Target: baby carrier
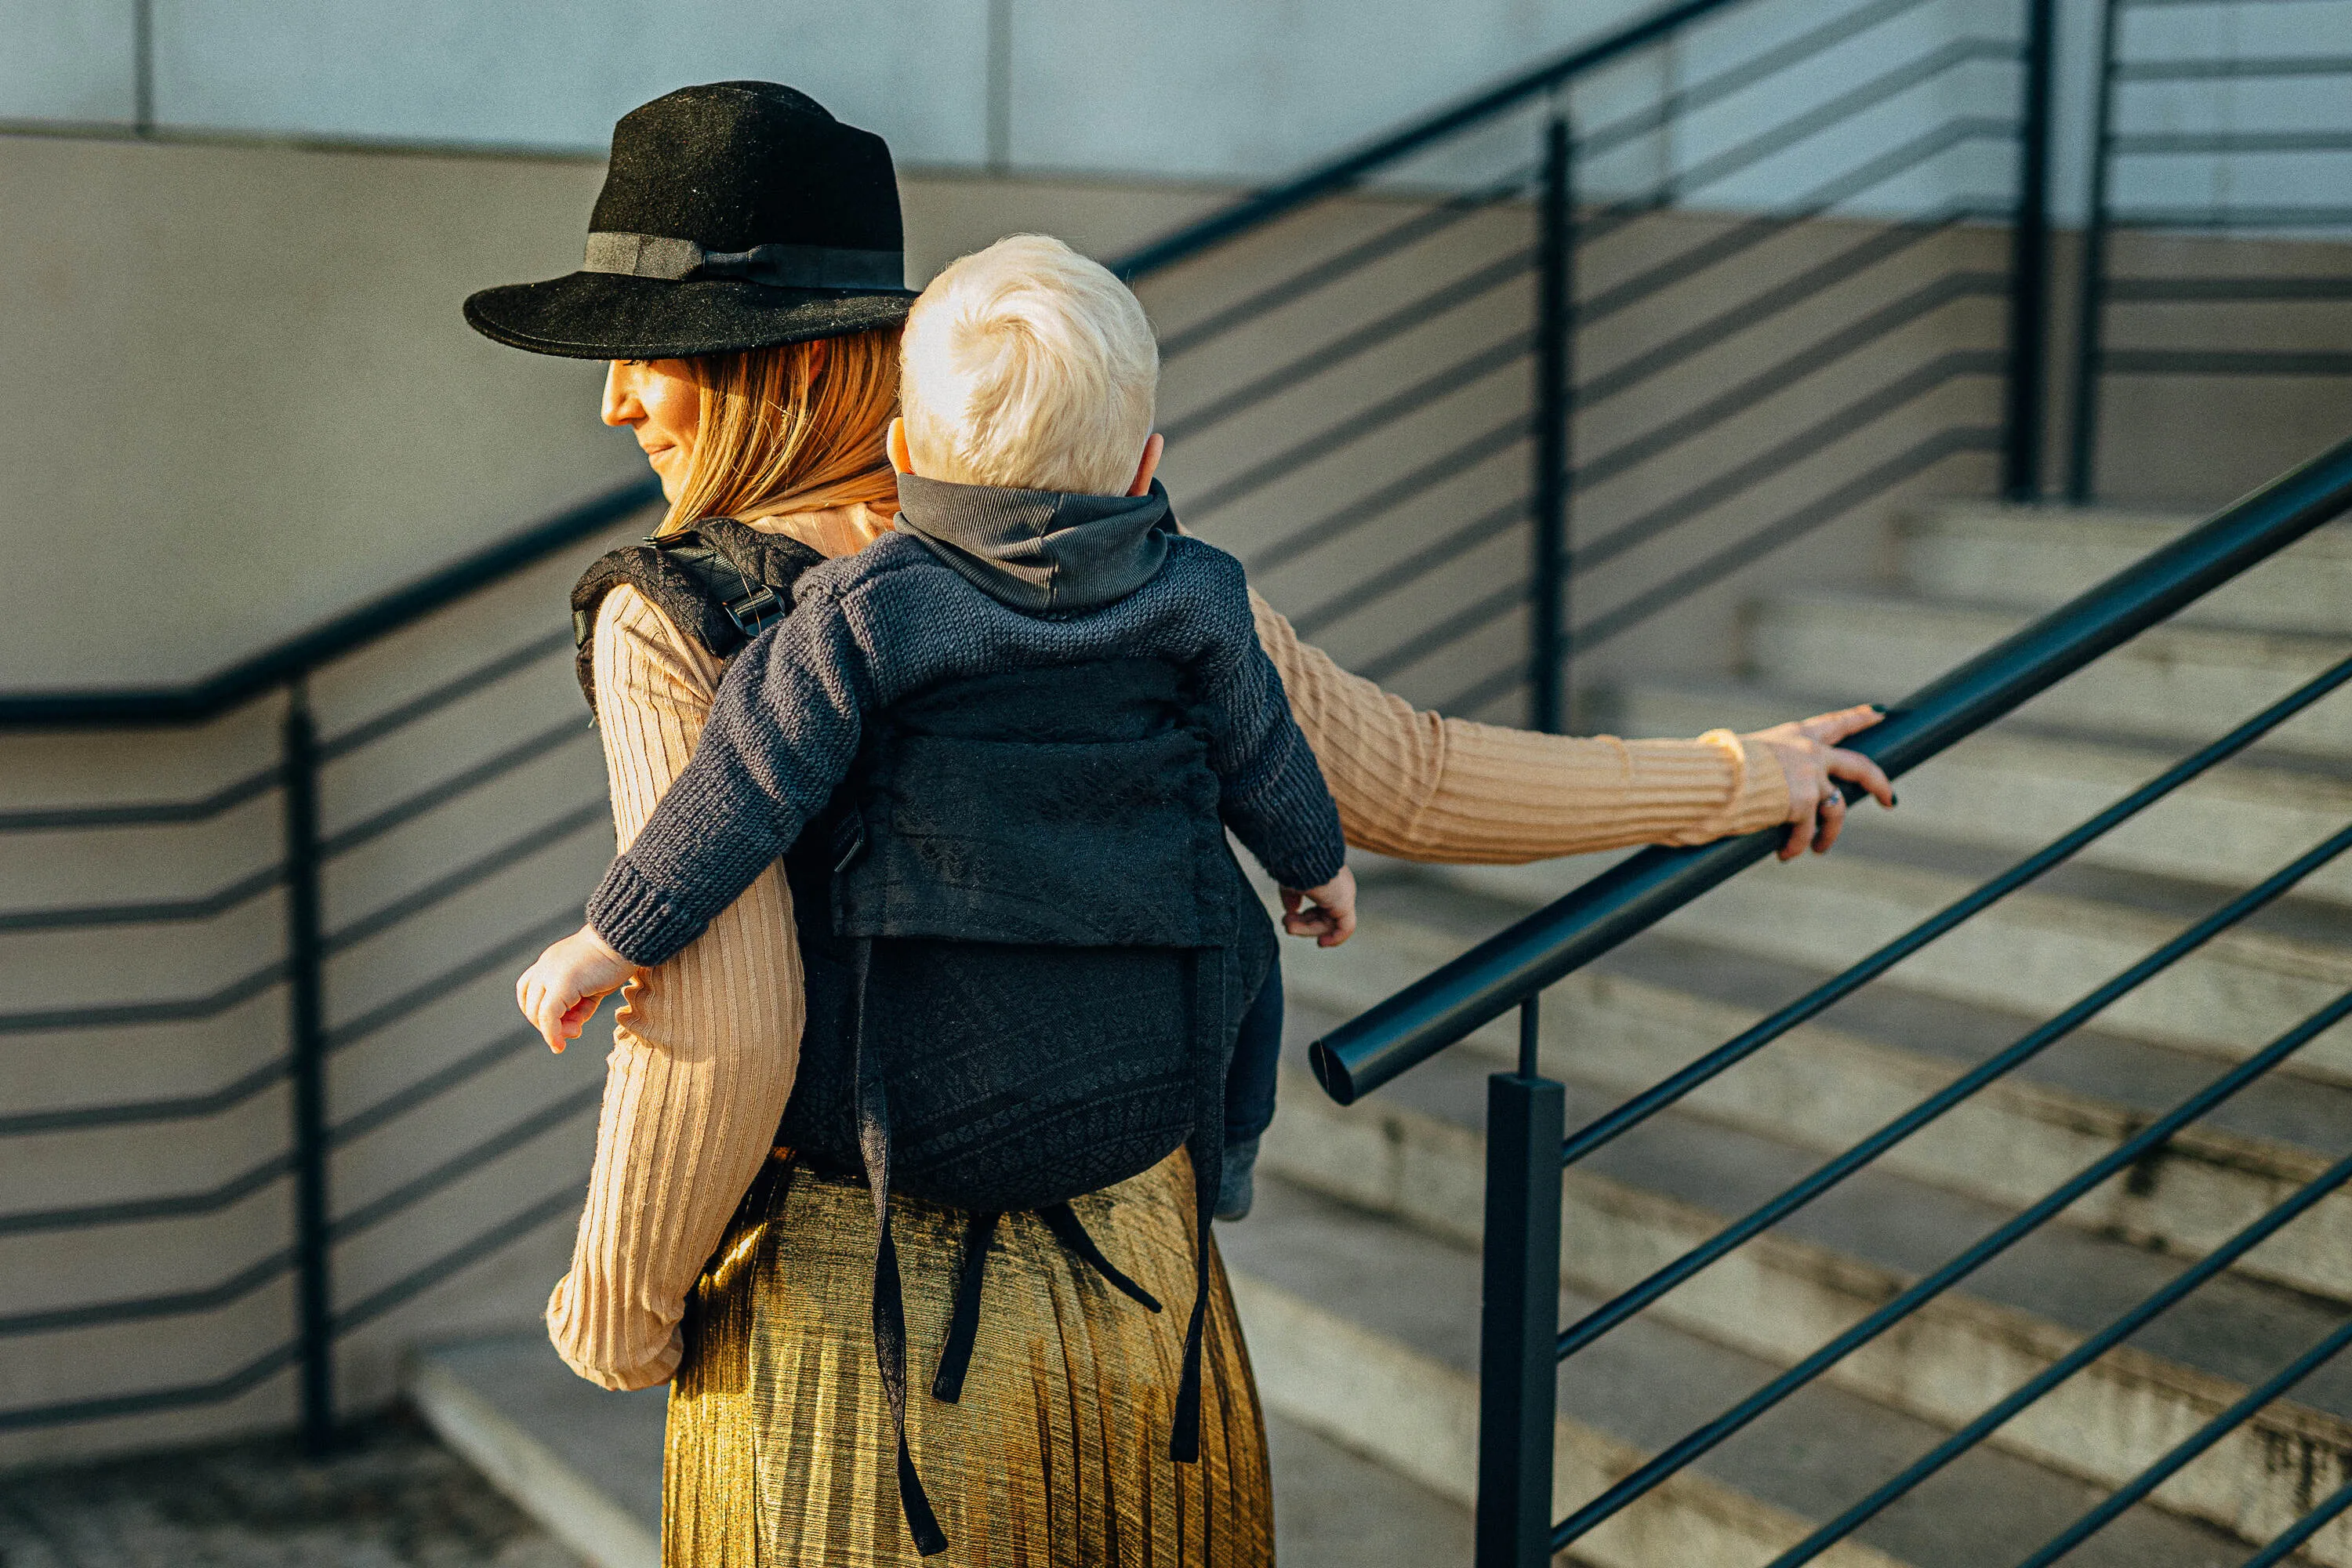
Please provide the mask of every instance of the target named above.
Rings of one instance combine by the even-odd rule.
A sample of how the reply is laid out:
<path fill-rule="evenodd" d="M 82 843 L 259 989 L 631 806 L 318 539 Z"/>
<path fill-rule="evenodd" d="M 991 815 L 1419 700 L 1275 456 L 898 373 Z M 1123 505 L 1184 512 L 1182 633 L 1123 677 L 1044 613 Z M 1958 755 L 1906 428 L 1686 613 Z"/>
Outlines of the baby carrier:
<path fill-rule="evenodd" d="M 1181 668 L 1156 658 L 1122 658 L 958 679 L 903 700 L 872 719 L 850 774 L 786 856 L 809 1002 L 798 1072 L 777 1138 L 817 1173 L 866 1183 L 877 1219 L 872 1332 L 896 1431 L 898 1482 L 909 1531 L 926 1556 L 947 1549 L 905 1440 L 906 1329 L 887 1200 L 894 1190 L 971 1213 L 954 1303 L 931 1394 L 958 1400 L 977 1331 L 988 1250 L 1002 1215 L 1027 1211 L 1109 1285 L 1155 1313 L 1161 1305 L 1097 1248 L 1069 1202 L 1151 1168 L 1179 1146 L 1189 1147 L 1195 1179 L 1196 1280 L 1169 1451 L 1179 1463 L 1198 1458 L 1211 1215 L 1221 1175 L 1223 1078 L 1236 1025 L 1270 965 L 1275 939 L 1228 847 L 1218 808 L 1220 789 Z M 628 581 L 721 658 L 788 608 L 792 584 L 817 553 L 726 519 L 614 553 L 590 567 L 572 598 L 583 686 L 594 704 L 588 641 L 603 595 Z"/>

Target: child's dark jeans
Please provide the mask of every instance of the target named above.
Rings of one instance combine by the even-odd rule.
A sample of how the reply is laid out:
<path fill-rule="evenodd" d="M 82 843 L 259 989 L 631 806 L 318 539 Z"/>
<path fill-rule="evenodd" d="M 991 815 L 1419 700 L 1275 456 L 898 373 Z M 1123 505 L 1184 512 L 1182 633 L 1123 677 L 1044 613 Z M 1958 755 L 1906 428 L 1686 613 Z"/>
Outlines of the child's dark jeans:
<path fill-rule="evenodd" d="M 1252 1206 L 1254 1165 L 1261 1137 L 1273 1119 L 1283 1034 L 1283 989 L 1278 954 L 1241 1024 L 1229 1064 L 1225 1091 L 1223 1169 L 1216 1211 L 1217 1218 L 1231 1220 L 1244 1217 Z"/>

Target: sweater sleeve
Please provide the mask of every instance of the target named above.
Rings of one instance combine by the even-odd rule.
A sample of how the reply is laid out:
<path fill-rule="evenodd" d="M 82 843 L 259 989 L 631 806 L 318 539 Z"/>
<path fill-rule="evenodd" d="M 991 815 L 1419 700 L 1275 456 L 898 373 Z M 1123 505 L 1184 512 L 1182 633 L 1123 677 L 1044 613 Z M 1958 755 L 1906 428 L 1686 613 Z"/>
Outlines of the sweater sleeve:
<path fill-rule="evenodd" d="M 1425 712 L 1339 668 L 1322 651 L 1301 641 L 1286 619 L 1253 594 L 1257 635 L 1286 689 L 1290 708 L 1328 780 L 1349 844 L 1382 854 L 1425 862 L 1508 864 L 1651 843 L 1690 845 L 1769 827 L 1786 817 L 1789 793 L 1777 757 L 1720 729 L 1691 741 L 1550 736 Z"/>
<path fill-rule="evenodd" d="M 570 1270 L 553 1289 L 546 1313 L 551 1340 L 578 1374 L 610 1389 L 639 1388 L 667 1381 L 677 1363 L 685 1300 L 769 1151 L 793 1082 L 804 1010 L 790 896 L 780 869 L 769 866 L 710 924 L 702 940 L 628 984 L 616 1021 L 594 1160 Z M 609 595 L 595 626 L 593 654 L 618 843 L 629 847 L 691 756 L 719 677 L 719 665 L 631 587 Z"/>
<path fill-rule="evenodd" d="M 844 777 L 855 754 L 871 693 L 870 671 L 833 594 L 804 592 L 790 614 L 740 652 L 721 681 L 687 767 L 676 776 L 632 842 L 615 860 L 588 905 L 589 922 L 614 950 L 635 963 L 658 965 L 681 952 L 765 869 L 780 858 Z"/>

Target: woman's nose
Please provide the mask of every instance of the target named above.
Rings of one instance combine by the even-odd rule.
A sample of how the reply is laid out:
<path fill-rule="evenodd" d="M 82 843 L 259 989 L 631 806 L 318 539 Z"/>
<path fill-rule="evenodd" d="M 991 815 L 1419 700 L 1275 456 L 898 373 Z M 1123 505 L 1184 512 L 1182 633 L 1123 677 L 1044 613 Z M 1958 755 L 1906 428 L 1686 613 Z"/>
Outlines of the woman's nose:
<path fill-rule="evenodd" d="M 602 398 L 601 416 L 603 423 L 615 427 L 637 423 L 644 416 L 629 376 L 627 362 L 608 362 L 607 375 Z"/>

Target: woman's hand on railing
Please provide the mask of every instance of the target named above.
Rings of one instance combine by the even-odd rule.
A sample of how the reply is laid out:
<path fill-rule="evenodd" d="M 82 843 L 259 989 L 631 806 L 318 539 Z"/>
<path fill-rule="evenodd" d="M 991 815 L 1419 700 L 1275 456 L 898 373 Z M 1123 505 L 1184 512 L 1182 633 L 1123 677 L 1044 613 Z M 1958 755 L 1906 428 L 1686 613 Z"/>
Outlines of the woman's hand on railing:
<path fill-rule="evenodd" d="M 1789 722 L 1741 737 L 1771 749 L 1780 761 L 1789 787 L 1788 833 L 1777 858 L 1784 861 L 1797 858 L 1809 845 L 1816 854 L 1827 851 L 1837 839 L 1845 822 L 1846 800 L 1838 787 L 1840 781 L 1856 784 L 1885 808 L 1893 808 L 1897 801 L 1886 774 L 1869 758 L 1836 743 L 1881 721 L 1885 709 L 1873 703 Z"/>

